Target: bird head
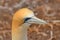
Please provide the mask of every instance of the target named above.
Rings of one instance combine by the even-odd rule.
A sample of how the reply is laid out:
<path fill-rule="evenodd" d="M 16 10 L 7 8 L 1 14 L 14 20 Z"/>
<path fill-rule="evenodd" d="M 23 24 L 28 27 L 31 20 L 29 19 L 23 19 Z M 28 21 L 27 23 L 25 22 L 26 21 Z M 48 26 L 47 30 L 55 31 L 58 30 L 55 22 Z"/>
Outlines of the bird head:
<path fill-rule="evenodd" d="M 13 24 L 15 25 L 19 24 L 17 25 L 21 25 L 25 23 L 30 24 L 34 23 L 39 24 L 46 24 L 47 22 L 43 20 L 38 18 L 34 15 L 33 11 L 27 8 L 24 8 L 20 9 L 14 14 L 13 19 Z"/>

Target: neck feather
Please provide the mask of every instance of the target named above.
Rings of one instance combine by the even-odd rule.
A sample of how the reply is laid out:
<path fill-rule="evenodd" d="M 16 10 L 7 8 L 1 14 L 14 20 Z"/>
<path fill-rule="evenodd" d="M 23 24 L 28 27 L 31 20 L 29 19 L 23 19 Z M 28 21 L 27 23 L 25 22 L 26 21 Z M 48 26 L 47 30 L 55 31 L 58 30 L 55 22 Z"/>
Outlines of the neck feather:
<path fill-rule="evenodd" d="M 12 31 L 12 40 L 27 40 L 27 30 L 30 24 L 24 23 L 24 24 L 16 28 L 13 28 Z"/>

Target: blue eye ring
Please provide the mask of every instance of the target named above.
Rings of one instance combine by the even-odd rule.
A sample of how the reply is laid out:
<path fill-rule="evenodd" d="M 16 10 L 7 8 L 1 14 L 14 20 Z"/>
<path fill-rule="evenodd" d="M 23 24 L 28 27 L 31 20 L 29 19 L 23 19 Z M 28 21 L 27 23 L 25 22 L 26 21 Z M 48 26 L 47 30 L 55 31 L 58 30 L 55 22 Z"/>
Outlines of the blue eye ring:
<path fill-rule="evenodd" d="M 30 19 L 32 18 L 25 18 L 24 23 Z"/>

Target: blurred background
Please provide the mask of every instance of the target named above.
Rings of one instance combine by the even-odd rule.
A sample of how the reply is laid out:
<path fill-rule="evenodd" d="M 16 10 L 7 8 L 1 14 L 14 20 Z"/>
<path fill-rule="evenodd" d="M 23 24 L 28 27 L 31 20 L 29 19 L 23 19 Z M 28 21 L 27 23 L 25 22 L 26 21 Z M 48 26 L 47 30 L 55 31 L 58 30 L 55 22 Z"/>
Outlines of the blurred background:
<path fill-rule="evenodd" d="M 60 40 L 60 0 L 0 0 L 0 40 L 12 40 L 11 33 L 12 28 L 11 30 L 12 25 L 11 27 L 12 22 L 11 24 L 13 15 L 18 9 L 26 7 L 32 10 L 33 12 L 34 10 L 35 15 L 39 18 L 45 20 L 51 24 L 47 25 L 48 24 L 44 25 L 32 24 L 28 30 L 28 40 Z"/>

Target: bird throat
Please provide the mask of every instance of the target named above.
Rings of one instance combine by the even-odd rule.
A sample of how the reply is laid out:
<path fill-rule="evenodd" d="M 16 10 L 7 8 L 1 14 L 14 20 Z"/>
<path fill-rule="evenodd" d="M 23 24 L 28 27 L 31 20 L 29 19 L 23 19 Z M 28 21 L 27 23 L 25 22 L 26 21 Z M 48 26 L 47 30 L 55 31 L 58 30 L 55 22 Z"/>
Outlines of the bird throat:
<path fill-rule="evenodd" d="M 25 23 L 23 24 L 12 31 L 12 40 L 27 40 L 27 30 L 30 25 L 31 24 Z"/>

